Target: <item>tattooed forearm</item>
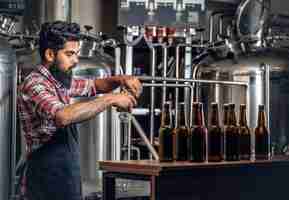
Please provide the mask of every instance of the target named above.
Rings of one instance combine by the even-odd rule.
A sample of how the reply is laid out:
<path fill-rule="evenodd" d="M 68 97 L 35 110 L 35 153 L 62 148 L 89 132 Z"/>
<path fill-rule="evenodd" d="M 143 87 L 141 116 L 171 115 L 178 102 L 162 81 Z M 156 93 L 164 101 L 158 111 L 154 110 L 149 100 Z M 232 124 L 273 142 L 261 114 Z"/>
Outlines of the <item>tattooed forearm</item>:
<path fill-rule="evenodd" d="M 74 123 L 76 123 L 91 119 L 92 118 L 97 114 L 103 111 L 107 108 L 112 105 L 111 97 L 110 99 L 109 96 L 103 96 L 94 100 L 83 102 L 76 103 L 69 105 L 62 110 L 57 112 L 56 115 L 56 122 L 57 126 L 61 127 Z"/>
<path fill-rule="evenodd" d="M 97 79 L 95 82 L 95 84 L 96 90 L 102 93 L 104 93 L 109 92 L 118 87 L 122 85 L 124 80 L 123 81 L 123 76 L 113 76 L 103 79 Z"/>

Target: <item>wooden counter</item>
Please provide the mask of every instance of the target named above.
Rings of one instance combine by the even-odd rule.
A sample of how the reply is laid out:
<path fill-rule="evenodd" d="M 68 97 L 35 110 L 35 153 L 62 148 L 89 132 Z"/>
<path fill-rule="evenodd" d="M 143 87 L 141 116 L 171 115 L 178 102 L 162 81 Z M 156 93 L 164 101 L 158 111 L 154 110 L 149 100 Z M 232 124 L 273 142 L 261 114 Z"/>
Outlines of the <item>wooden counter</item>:
<path fill-rule="evenodd" d="M 151 190 L 150 199 L 153 200 L 228 200 L 276 200 L 289 199 L 289 189 L 287 189 L 289 185 L 289 157 L 281 157 L 268 161 L 248 161 L 226 162 L 195 163 L 187 162 L 175 162 L 161 163 L 157 161 L 141 160 L 143 161 L 100 161 L 100 168 L 105 171 L 103 178 L 104 199 L 107 200 L 115 199 L 115 178 L 125 178 L 139 180 L 145 180 L 150 181 Z"/>

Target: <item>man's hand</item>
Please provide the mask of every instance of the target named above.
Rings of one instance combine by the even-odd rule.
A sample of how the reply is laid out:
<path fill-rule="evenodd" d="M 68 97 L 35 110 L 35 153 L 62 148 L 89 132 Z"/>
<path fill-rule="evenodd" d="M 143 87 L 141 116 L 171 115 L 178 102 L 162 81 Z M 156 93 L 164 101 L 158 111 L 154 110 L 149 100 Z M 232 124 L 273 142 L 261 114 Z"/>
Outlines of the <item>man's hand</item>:
<path fill-rule="evenodd" d="M 132 95 L 136 98 L 137 98 L 141 95 L 142 91 L 142 85 L 141 83 L 136 77 L 132 76 L 122 76 L 122 86 Z"/>
<path fill-rule="evenodd" d="M 136 106 L 137 102 L 135 98 L 131 95 L 126 93 L 121 93 L 123 94 L 112 94 L 112 105 L 127 111 L 131 112 L 134 106 Z"/>

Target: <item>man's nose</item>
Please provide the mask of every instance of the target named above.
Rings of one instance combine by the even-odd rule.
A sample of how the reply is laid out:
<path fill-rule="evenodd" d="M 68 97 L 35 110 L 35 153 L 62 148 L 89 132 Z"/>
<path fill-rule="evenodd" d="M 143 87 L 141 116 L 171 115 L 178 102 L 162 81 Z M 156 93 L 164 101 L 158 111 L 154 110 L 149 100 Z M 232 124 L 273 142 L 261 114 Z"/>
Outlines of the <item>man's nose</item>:
<path fill-rule="evenodd" d="M 76 54 L 76 56 L 74 56 L 74 61 L 73 59 L 74 64 L 78 64 L 79 62 L 79 58 Z"/>

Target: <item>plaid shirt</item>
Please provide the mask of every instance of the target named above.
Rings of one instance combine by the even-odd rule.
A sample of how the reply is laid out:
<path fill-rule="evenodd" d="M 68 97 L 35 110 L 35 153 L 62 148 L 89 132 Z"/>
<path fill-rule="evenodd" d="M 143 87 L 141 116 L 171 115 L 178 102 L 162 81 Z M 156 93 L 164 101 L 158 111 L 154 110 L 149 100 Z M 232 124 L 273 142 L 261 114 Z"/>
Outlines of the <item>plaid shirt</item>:
<path fill-rule="evenodd" d="M 93 79 L 73 79 L 70 90 L 68 90 L 58 81 L 53 77 L 47 68 L 40 64 L 23 82 L 19 87 L 18 98 L 18 103 L 17 103 L 19 115 L 21 123 L 21 128 L 24 134 L 26 145 L 26 151 L 29 153 L 40 147 L 46 142 L 50 141 L 57 128 L 55 120 L 56 112 L 62 109 L 67 105 L 71 103 L 71 97 L 76 96 L 94 96 L 97 94 Z"/>

